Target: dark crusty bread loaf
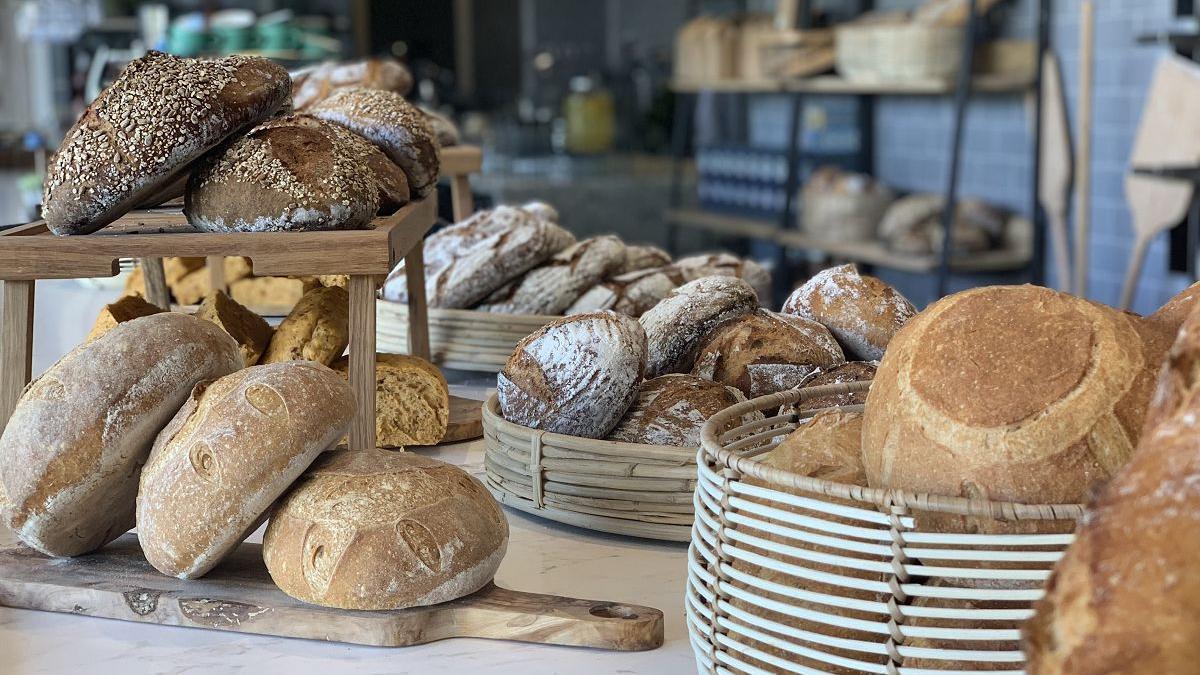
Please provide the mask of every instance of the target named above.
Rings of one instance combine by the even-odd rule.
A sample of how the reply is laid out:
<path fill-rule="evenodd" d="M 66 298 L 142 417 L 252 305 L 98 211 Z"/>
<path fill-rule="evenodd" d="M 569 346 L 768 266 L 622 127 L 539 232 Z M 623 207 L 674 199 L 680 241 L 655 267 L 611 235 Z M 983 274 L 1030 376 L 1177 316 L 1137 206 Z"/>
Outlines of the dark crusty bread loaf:
<path fill-rule="evenodd" d="M 1159 376 L 1139 445 L 1128 465 L 1102 489 L 1077 528 L 1075 541 L 1060 560 L 1046 586 L 1046 593 L 1024 631 L 1028 672 L 1032 675 L 1151 675 L 1195 672 L 1200 659 L 1200 576 L 1196 572 L 1196 551 L 1200 549 L 1200 529 L 1195 524 L 1200 508 L 1200 439 L 1196 429 L 1200 375 L 1200 314 L 1193 312 L 1184 324 Z"/>
<path fill-rule="evenodd" d="M 325 99 L 334 92 L 342 89 L 358 87 L 391 91 L 403 96 L 409 93 L 413 84 L 413 78 L 407 67 L 396 59 L 372 57 L 362 60 L 343 63 L 326 62 L 292 73 L 292 102 L 295 110 L 302 111 L 315 103 Z"/>
<path fill-rule="evenodd" d="M 269 507 L 324 450 L 330 448 L 344 435 L 355 410 L 354 396 L 343 378 L 329 368 L 310 361 L 295 361 L 247 368 L 210 382 L 198 383 L 185 404 L 158 436 L 142 473 L 137 498 L 137 526 L 140 545 L 149 563 L 163 574 L 185 579 L 199 578 L 213 568 L 262 522 Z"/>
<path fill-rule="evenodd" d="M 500 410 L 506 420 L 529 427 L 565 434 L 594 438 L 604 437 L 616 425 L 635 399 L 647 358 L 646 335 L 636 320 L 613 312 L 598 312 L 570 316 L 555 320 L 520 341 L 496 380 Z"/>
<path fill-rule="evenodd" d="M 636 400 L 613 430 L 607 436 L 608 440 L 669 446 L 696 447 L 700 446 L 700 429 L 711 416 L 745 399 L 737 389 L 691 375 L 669 374 L 643 381 L 639 387 Z"/>
<path fill-rule="evenodd" d="M 874 362 L 851 361 L 816 371 L 801 384 L 801 388 L 805 389 L 834 384 L 848 384 L 858 382 L 869 382 L 874 379 L 878 364 Z M 838 406 L 861 405 L 866 403 L 867 391 L 847 394 L 832 394 L 811 398 L 796 406 L 785 406 L 781 414 L 814 410 Z"/>
<path fill-rule="evenodd" d="M 655 306 L 643 314 L 639 320 L 645 330 L 649 348 L 649 359 L 647 363 L 647 376 L 652 377 L 673 372 L 688 372 L 693 366 L 695 354 L 701 342 L 711 331 L 721 324 L 754 311 L 758 305 L 757 295 L 748 282 L 732 277 L 714 276 L 700 278 L 677 288 Z"/>
<path fill-rule="evenodd" d="M 818 321 L 827 327 L 840 342 L 847 356 L 863 360 L 880 360 L 892 336 L 917 312 L 912 304 L 893 288 L 875 277 L 860 275 L 855 265 L 849 264 L 823 270 L 794 291 L 785 302 L 782 311 Z"/>
<path fill-rule="evenodd" d="M 181 406 L 196 383 L 235 372 L 243 366 L 237 343 L 216 325 L 188 315 L 164 312 L 121 323 L 101 336 L 73 350 L 27 387 L 0 437 L 0 479 L 11 502 L 6 522 L 27 545 L 51 556 L 74 556 L 92 551 L 113 540 L 133 526 L 138 477 L 156 435 Z"/>
<path fill-rule="evenodd" d="M 491 581 L 507 550 L 508 524 L 494 499 L 477 479 L 455 466 L 408 452 L 371 449 L 363 451 L 340 450 L 323 455 L 278 504 L 264 536 L 263 557 L 272 579 L 286 593 L 305 602 L 344 609 L 383 610 L 437 604 L 468 595 Z"/>
<path fill-rule="evenodd" d="M 619 269 L 624 261 L 624 245 L 616 236 L 606 235 L 584 240 L 564 249 L 542 264 L 490 294 L 478 308 L 490 312 L 554 315 L 562 314 L 583 292 Z"/>
<path fill-rule="evenodd" d="M 437 140 L 439 147 L 443 148 L 458 145 L 461 139 L 458 127 L 450 118 L 434 110 L 419 105 L 418 109 L 424 114 L 432 129 Z"/>
<path fill-rule="evenodd" d="M 48 167 L 43 196 L 43 217 L 55 234 L 84 234 L 96 231 L 172 183 L 189 164 L 239 130 L 271 116 L 287 99 L 290 81 L 285 69 L 265 59 L 237 55 L 215 60 L 186 59 L 152 51 L 128 64 L 116 81 L 98 97 L 68 131 Z"/>
<path fill-rule="evenodd" d="M 618 275 L 587 290 L 565 310 L 566 315 L 592 311 L 611 310 L 632 316 L 638 317 L 656 305 L 676 288 L 684 282 L 682 273 L 674 267 L 669 266 L 630 272 Z"/>

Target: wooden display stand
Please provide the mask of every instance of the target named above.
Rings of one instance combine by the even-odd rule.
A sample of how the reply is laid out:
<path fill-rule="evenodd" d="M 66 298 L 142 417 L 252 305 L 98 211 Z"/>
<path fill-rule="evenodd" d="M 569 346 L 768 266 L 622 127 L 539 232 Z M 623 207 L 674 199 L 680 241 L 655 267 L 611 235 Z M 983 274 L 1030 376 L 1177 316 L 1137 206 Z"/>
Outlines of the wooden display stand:
<path fill-rule="evenodd" d="M 469 175 L 480 171 L 482 167 L 482 151 L 478 146 L 458 145 L 442 148 L 440 156 L 440 174 L 449 178 L 450 182 L 453 222 L 459 222 L 474 213 L 474 202 L 470 188 Z"/>

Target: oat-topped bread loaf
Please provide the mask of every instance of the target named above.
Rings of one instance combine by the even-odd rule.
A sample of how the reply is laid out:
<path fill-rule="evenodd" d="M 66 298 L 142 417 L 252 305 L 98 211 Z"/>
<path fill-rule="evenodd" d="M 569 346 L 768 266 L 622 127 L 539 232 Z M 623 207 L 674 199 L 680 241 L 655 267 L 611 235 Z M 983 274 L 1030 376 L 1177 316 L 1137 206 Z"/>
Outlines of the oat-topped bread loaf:
<path fill-rule="evenodd" d="M 175 180 L 197 158 L 243 128 L 257 123 L 277 111 L 287 98 L 291 80 L 283 68 L 265 59 L 237 55 L 215 60 L 185 59 L 154 51 L 131 62 L 112 85 L 99 95 L 67 133 L 48 166 L 43 195 L 43 217 L 54 234 L 86 234 L 100 229 Z"/>
<path fill-rule="evenodd" d="M 639 388 L 636 400 L 613 430 L 607 436 L 608 440 L 669 446 L 696 447 L 700 446 L 700 429 L 711 416 L 745 399 L 737 389 L 691 375 L 681 374 L 669 374 L 643 381 Z"/>
<path fill-rule="evenodd" d="M 553 321 L 520 341 L 497 379 L 497 391 L 500 410 L 505 419 L 528 427 L 582 437 L 602 438 L 615 426 L 635 399 L 647 358 L 645 333 L 635 319 L 612 312 L 597 312 L 566 317 Z"/>
<path fill-rule="evenodd" d="M 877 360 L 881 358 L 890 340 L 906 321 L 916 314 L 915 308 L 904 296 L 883 281 L 871 276 L 860 275 L 855 265 L 849 264 L 823 270 L 794 291 L 785 302 L 782 311 L 817 321 L 825 325 L 841 344 L 847 356 L 863 360 Z"/>
<path fill-rule="evenodd" d="M 407 67 L 396 59 L 374 57 L 345 63 L 326 62 L 295 72 L 292 76 L 292 102 L 295 110 L 302 111 L 315 103 L 325 99 L 334 92 L 343 89 L 357 87 L 390 91 L 403 95 L 409 94 L 413 84 L 413 78 Z"/>
<path fill-rule="evenodd" d="M 808 389 L 831 384 L 847 384 L 873 381 L 877 367 L 877 362 L 850 361 L 816 371 L 802 382 L 801 388 Z M 796 406 L 786 406 L 781 410 L 781 414 L 814 410 L 838 406 L 859 405 L 865 404 L 867 397 L 867 391 L 847 394 L 832 394 L 811 398 Z"/>
<path fill-rule="evenodd" d="M 352 143 L 318 126 L 285 118 L 260 125 L 199 163 L 189 180 L 184 211 L 191 225 L 207 231 L 245 231 L 249 232 L 358 229 L 366 227 L 379 210 L 380 186 Z"/>
<path fill-rule="evenodd" d="M 738 388 L 749 398 L 761 396 L 793 388 L 818 369 L 839 365 L 845 360 L 841 349 L 829 331 L 819 323 L 798 316 L 781 314 L 760 309 L 728 322 L 710 333 L 698 347 L 692 374 Z"/>
<path fill-rule="evenodd" d="M 758 298 L 753 288 L 743 279 L 721 276 L 709 276 L 692 281 L 674 290 L 663 300 L 642 315 L 639 320 L 646 333 L 649 351 L 646 375 L 652 377 L 674 372 L 686 372 L 692 369 L 697 349 L 702 341 L 710 332 L 723 323 L 753 312 L 758 307 Z"/>
<path fill-rule="evenodd" d="M 540 266 L 533 269 L 490 294 L 478 308 L 489 312 L 560 315 L 586 290 L 618 270 L 624 262 L 624 244 L 615 236 L 607 235 L 587 239 L 562 250 Z"/>
<path fill-rule="evenodd" d="M 685 282 L 708 276 L 727 276 L 739 278 L 748 282 L 760 297 L 765 298 L 770 297 L 771 285 L 771 276 L 764 267 L 752 259 L 743 259 L 727 253 L 693 255 L 680 259 L 673 264 L 682 274 Z"/>
<path fill-rule="evenodd" d="M 110 330 L 118 324 L 137 318 L 163 312 L 164 310 L 136 295 L 126 295 L 103 307 L 85 341 L 89 342 Z"/>
<path fill-rule="evenodd" d="M 611 310 L 632 316 L 638 317 L 656 305 L 676 288 L 685 282 L 682 273 L 672 266 L 635 271 L 618 275 L 585 291 L 564 313 L 571 314 L 593 311 Z"/>
<path fill-rule="evenodd" d="M 556 224 L 560 223 L 560 217 L 559 213 L 555 207 L 543 201 L 535 200 L 521 205 L 521 209 L 531 214 L 540 219 L 555 223 Z"/>
<path fill-rule="evenodd" d="M 344 435 L 355 410 L 355 401 L 348 384 L 331 369 L 310 361 L 295 361 L 247 368 L 214 381 L 197 384 L 188 400 L 158 436 L 141 476 L 137 497 L 137 525 L 139 541 L 148 562 L 163 574 L 184 579 L 198 578 L 213 568 L 264 520 L 270 506 L 324 450 L 329 449 Z"/>
<path fill-rule="evenodd" d="M 659 247 L 648 245 L 626 245 L 625 250 L 625 259 L 619 274 L 626 274 L 642 270 L 662 267 L 671 264 L 671 255 Z"/>
<path fill-rule="evenodd" d="M 411 446 L 434 445 L 442 440 L 449 424 L 449 390 L 444 376 L 436 366 L 418 357 L 396 354 L 377 353 L 375 361 L 376 379 L 376 436 L 378 448 L 400 448 Z M 349 374 L 349 358 L 343 357 L 334 362 L 332 367 L 346 378 Z"/>
<path fill-rule="evenodd" d="M 274 330 L 265 319 L 233 300 L 223 292 L 218 290 L 209 292 L 197 310 L 195 316 L 215 324 L 221 328 L 238 342 L 245 366 L 251 366 L 257 364 L 272 338 Z"/>
<path fill-rule="evenodd" d="M 438 145 L 433 129 L 426 116 L 417 108 L 395 92 L 360 88 L 349 88 L 335 92 L 325 99 L 313 105 L 308 111 L 315 116 L 341 125 L 366 138 L 379 147 L 389 158 L 403 169 L 408 178 L 409 186 L 416 197 L 423 198 L 435 190 L 439 172 Z"/>
<path fill-rule="evenodd" d="M 317 287 L 305 293 L 284 320 L 280 323 L 260 361 L 264 364 L 295 360 L 311 360 L 327 365 L 342 355 L 349 343 L 349 299 L 346 289 L 338 287 Z"/>
<path fill-rule="evenodd" d="M 911 320 L 896 336 L 880 364 L 867 398 L 864 431 L 864 459 L 871 486 L 992 500 L 1050 504 L 1083 502 L 1094 487 L 1107 481 L 1125 464 L 1137 443 L 1159 361 L 1138 332 L 1134 317 L 1095 303 L 1044 288 L 1026 285 L 977 288 L 944 298 Z M 961 526 L 987 527 L 993 524 L 972 522 Z"/>
<path fill-rule="evenodd" d="M 458 467 L 408 452 L 370 449 L 362 451 L 337 450 L 322 456 L 283 499 L 272 516 L 263 541 L 263 557 L 271 577 L 283 592 L 308 603 L 345 609 L 388 610 L 447 602 L 479 590 L 492 580 L 507 550 L 508 525 L 497 503 L 479 481 Z"/>
<path fill-rule="evenodd" d="M 236 342 L 216 325 L 184 314 L 164 312 L 123 322 L 99 337 L 74 349 L 25 389 L 0 439 L 0 478 L 11 503 L 5 521 L 27 545 L 49 556 L 73 556 L 91 552 L 118 537 L 133 526 L 138 477 L 155 437 L 183 403 L 195 384 L 239 370 L 243 364 Z"/>

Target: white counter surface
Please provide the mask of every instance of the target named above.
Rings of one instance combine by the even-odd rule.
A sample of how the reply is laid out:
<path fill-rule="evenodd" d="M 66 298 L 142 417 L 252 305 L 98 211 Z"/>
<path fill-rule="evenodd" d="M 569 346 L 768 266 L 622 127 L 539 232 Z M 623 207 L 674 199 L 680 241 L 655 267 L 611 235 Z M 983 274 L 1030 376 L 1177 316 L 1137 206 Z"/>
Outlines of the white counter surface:
<path fill-rule="evenodd" d="M 332 675 L 342 673 L 357 675 L 419 673 L 517 674 L 521 675 L 607 673 L 663 675 L 694 672 L 694 662 L 687 639 L 682 602 L 686 569 L 686 546 L 611 536 L 573 528 L 505 509 L 511 531 L 508 553 L 498 573 L 496 584 L 511 589 L 654 606 L 665 613 L 666 645 L 650 652 L 628 653 L 472 639 L 458 639 L 405 648 L 377 648 L 283 638 L 269 638 L 208 630 L 157 626 L 28 610 L 0 608 L 0 675 L 30 675 L 42 673 L 84 673 L 96 675 L 245 673 L 255 675 L 276 673 Z M 39 282 L 35 343 L 35 373 L 44 369 L 85 335 L 100 305 L 113 295 L 105 292 L 83 292 L 72 282 Z M 464 467 L 475 475 L 482 475 L 482 443 L 478 441 L 422 452 Z M 14 542 L 11 532 L 0 529 L 0 546 Z M 260 541 L 261 531 L 250 539 Z"/>

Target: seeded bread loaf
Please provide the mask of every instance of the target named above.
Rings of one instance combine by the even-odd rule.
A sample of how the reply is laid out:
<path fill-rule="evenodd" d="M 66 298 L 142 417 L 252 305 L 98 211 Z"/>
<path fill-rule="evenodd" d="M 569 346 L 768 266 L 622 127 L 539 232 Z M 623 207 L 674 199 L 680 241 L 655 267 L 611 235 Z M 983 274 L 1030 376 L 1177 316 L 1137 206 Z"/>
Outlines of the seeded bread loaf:
<path fill-rule="evenodd" d="M 435 445 L 443 439 L 449 423 L 449 392 L 447 383 L 439 368 L 420 358 L 406 355 L 378 353 L 375 360 L 376 380 L 376 441 L 378 447 L 389 448 Z M 342 357 L 334 362 L 332 367 L 344 377 L 349 375 L 349 357 Z"/>
<path fill-rule="evenodd" d="M 490 294 L 477 309 L 491 312 L 554 315 L 560 315 L 586 290 L 618 270 L 624 262 L 624 244 L 615 236 L 608 235 L 586 239 L 561 251 L 542 264 Z"/>
<path fill-rule="evenodd" d="M 566 310 L 566 315 L 592 311 L 610 310 L 636 317 L 640 316 L 658 303 L 684 282 L 682 273 L 673 266 L 636 271 L 616 276 L 587 290 Z"/>
<path fill-rule="evenodd" d="M 89 342 L 109 331 L 118 324 L 137 318 L 163 312 L 164 310 L 136 295 L 125 295 L 113 303 L 105 305 L 102 309 L 84 342 Z"/>
<path fill-rule="evenodd" d="M 395 59 L 374 57 L 362 60 L 344 63 L 326 62 L 298 71 L 292 75 L 292 102 L 295 110 L 302 111 L 315 103 L 325 99 L 334 92 L 342 89 L 358 87 L 391 91 L 403 96 L 409 93 L 413 84 L 413 78 L 407 67 Z"/>
<path fill-rule="evenodd" d="M 611 312 L 598 312 L 565 317 L 551 322 L 520 341 L 497 379 L 497 391 L 500 410 L 506 420 L 532 428 L 583 437 L 602 438 L 616 425 L 637 396 L 637 388 L 646 364 L 646 335 L 635 319 Z"/>
<path fill-rule="evenodd" d="M 42 216 L 55 234 L 87 234 L 100 229 L 178 178 L 195 160 L 233 134 L 264 119 L 277 111 L 287 98 L 291 80 L 283 68 L 265 59 L 237 55 L 209 60 L 179 58 L 153 50 L 130 63 L 112 85 L 103 91 L 69 130 L 49 164 L 44 184 Z"/>
<path fill-rule="evenodd" d="M 271 577 L 283 592 L 308 603 L 345 609 L 387 610 L 444 603 L 477 591 L 491 581 L 504 556 L 508 541 L 508 525 L 498 505 L 479 481 L 458 467 L 408 452 L 371 449 L 360 451 L 339 450 L 323 455 L 282 500 L 272 516 L 263 541 L 263 557 Z"/>
<path fill-rule="evenodd" d="M 195 313 L 196 317 L 213 323 L 221 328 L 238 342 L 244 363 L 247 367 L 257 364 L 272 338 L 274 330 L 263 318 L 230 298 L 223 291 L 210 291 Z"/>
<path fill-rule="evenodd" d="M 333 446 L 346 433 L 356 405 L 348 384 L 329 368 L 310 361 L 295 361 L 247 368 L 216 380 L 195 385 L 188 400 L 159 435 L 141 475 L 137 498 L 137 523 L 139 542 L 148 562 L 161 573 L 183 579 L 196 579 L 211 570 L 261 523 L 271 505 L 323 451 Z"/>
<path fill-rule="evenodd" d="M 0 477 L 11 504 L 5 521 L 27 545 L 49 556 L 75 556 L 90 552 L 117 538 L 133 526 L 138 477 L 155 437 L 184 402 L 195 383 L 222 376 L 243 368 L 236 342 L 215 325 L 184 314 L 165 312 L 121 323 L 97 339 L 75 348 L 25 389 L 0 439 Z"/>
<path fill-rule="evenodd" d="M 625 250 L 625 259 L 621 269 L 617 274 L 626 274 L 646 269 L 659 268 L 671 264 L 671 258 L 669 254 L 659 247 L 647 245 L 626 245 Z"/>
<path fill-rule="evenodd" d="M 305 293 L 285 319 L 279 324 L 260 362 L 265 364 L 296 360 L 309 360 L 328 365 L 343 354 L 349 342 L 348 292 L 341 287 L 317 287 Z"/>
<path fill-rule="evenodd" d="M 637 398 L 618 424 L 607 436 L 607 440 L 681 447 L 698 447 L 700 443 L 700 429 L 711 416 L 745 399 L 737 389 L 691 375 L 669 374 L 643 381 L 639 387 Z"/>
<path fill-rule="evenodd" d="M 898 291 L 875 277 L 860 275 L 855 265 L 849 264 L 823 270 L 794 291 L 785 302 L 782 311 L 817 321 L 825 325 L 838 340 L 847 356 L 862 360 L 879 360 L 893 335 L 916 313 L 914 306 Z"/>
<path fill-rule="evenodd" d="M 674 372 L 686 372 L 692 370 L 697 349 L 704 338 L 719 325 L 752 312 L 758 307 L 758 298 L 753 288 L 745 281 L 734 277 L 713 276 L 698 279 L 677 288 L 663 300 L 642 315 L 639 320 L 645 331 L 649 348 L 646 375 L 652 377 Z"/>

